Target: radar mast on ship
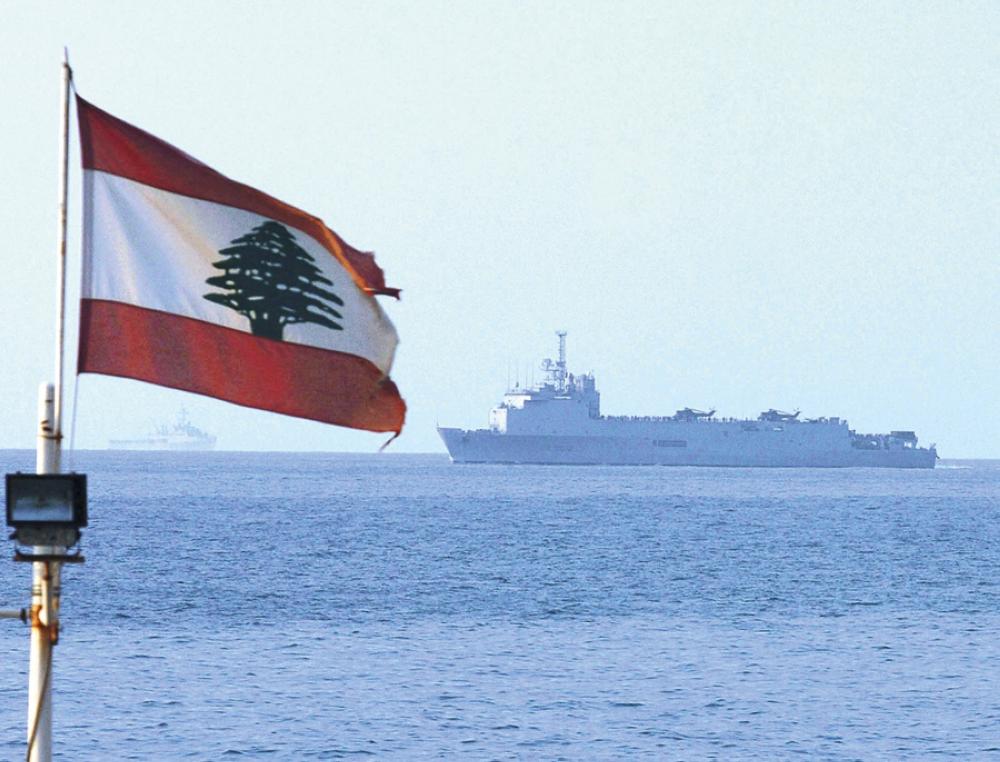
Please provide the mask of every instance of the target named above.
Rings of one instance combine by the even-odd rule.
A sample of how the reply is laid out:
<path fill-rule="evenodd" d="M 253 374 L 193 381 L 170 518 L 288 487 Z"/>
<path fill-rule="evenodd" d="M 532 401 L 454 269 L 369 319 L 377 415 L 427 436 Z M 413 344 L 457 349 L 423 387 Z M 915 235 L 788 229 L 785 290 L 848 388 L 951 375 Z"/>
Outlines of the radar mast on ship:
<path fill-rule="evenodd" d="M 551 385 L 558 392 L 565 392 L 567 388 L 566 383 L 568 375 L 566 357 L 566 339 L 567 333 L 565 330 L 555 331 L 559 341 L 558 360 L 554 362 L 550 359 L 545 359 L 542 363 L 542 369 L 546 374 L 546 382 Z"/>

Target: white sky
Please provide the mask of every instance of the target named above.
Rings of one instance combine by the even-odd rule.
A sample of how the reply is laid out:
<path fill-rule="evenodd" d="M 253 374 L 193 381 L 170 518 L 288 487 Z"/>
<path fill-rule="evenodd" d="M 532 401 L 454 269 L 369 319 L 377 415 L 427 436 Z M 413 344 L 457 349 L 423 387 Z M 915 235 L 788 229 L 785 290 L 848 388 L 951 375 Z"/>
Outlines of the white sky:
<path fill-rule="evenodd" d="M 860 431 L 914 430 L 945 457 L 1000 457 L 1000 256 L 1000 3 L 456 3 L 6 3 L 0 12 L 3 202 L 0 447 L 33 447 L 37 383 L 52 376 L 61 46 L 68 44 L 80 94 L 106 110 L 158 135 L 225 173 L 320 216 L 354 246 L 375 250 L 391 284 L 405 289 L 401 303 L 384 302 L 402 337 L 394 376 L 411 410 L 396 451 L 442 451 L 434 425 L 483 426 L 509 375 L 555 353 L 555 328 L 568 329 L 571 371 L 595 371 L 607 414 L 667 414 L 687 405 L 752 416 L 769 407 L 845 417 Z M 287 418 L 134 382 L 89 375 L 81 378 L 76 446 L 104 448 L 109 437 L 138 436 L 187 407 L 194 422 L 218 435 L 221 449 L 375 450 L 386 438 Z M 79 155 L 74 133 L 72 160 L 70 305 L 77 300 L 80 208 Z"/>

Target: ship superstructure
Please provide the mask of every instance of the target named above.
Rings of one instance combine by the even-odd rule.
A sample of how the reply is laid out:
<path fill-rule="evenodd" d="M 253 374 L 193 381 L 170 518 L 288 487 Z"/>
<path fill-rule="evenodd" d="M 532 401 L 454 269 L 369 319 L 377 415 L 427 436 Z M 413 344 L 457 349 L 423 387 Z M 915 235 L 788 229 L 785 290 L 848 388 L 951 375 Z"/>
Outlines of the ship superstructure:
<path fill-rule="evenodd" d="M 498 406 L 490 410 L 488 429 L 437 428 L 454 462 L 545 463 L 558 464 L 644 464 L 704 466 L 837 467 L 861 466 L 911 468 L 933 468 L 938 457 L 934 447 L 920 448 L 914 431 L 893 431 L 887 434 L 861 434 L 849 428 L 847 421 L 837 417 L 801 418 L 798 411 L 791 413 L 769 408 L 754 419 L 718 418 L 715 410 L 705 411 L 686 407 L 669 416 L 602 416 L 594 374 L 573 375 L 566 370 L 566 332 L 560 331 L 558 360 L 544 360 L 545 379 L 535 386 L 509 389 Z"/>

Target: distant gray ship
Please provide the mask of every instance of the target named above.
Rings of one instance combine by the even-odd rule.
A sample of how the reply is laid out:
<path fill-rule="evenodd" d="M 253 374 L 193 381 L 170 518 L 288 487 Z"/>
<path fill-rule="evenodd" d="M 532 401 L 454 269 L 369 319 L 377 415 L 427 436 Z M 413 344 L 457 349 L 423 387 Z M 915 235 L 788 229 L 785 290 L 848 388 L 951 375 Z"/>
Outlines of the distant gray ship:
<path fill-rule="evenodd" d="M 190 423 L 188 419 L 186 410 L 182 409 L 178 415 L 177 421 L 171 426 L 161 426 L 152 434 L 147 437 L 134 439 L 115 439 L 109 440 L 109 449 L 122 450 L 159 450 L 182 451 L 205 451 L 215 449 L 216 437 L 205 432 Z"/>
<path fill-rule="evenodd" d="M 849 429 L 847 421 L 837 417 L 800 419 L 799 414 L 770 409 L 754 419 L 715 418 L 715 412 L 685 408 L 668 417 L 605 416 L 600 413 L 600 397 L 593 374 L 579 375 L 567 374 L 565 332 L 559 332 L 559 360 L 544 360 L 545 381 L 533 387 L 510 389 L 490 413 L 489 428 L 473 430 L 437 427 L 453 463 L 607 464 L 760 467 L 857 467 L 934 468 L 937 458 L 935 447 L 918 447 L 914 431 L 893 431 L 888 434 L 861 434 Z"/>

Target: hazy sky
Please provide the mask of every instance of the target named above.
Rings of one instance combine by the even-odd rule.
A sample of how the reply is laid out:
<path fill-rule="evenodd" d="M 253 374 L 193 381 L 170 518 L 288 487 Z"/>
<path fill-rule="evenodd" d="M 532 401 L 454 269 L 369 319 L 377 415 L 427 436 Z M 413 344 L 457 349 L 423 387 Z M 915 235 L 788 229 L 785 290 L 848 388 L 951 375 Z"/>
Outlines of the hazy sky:
<path fill-rule="evenodd" d="M 913 429 L 945 457 L 1000 457 L 1000 202 L 1000 3 L 963 3 L 512 3 L 170 2 L 160 3 L 5 3 L 0 9 L 3 199 L 0 447 L 33 447 L 37 383 L 52 376 L 53 356 L 60 60 L 68 45 L 80 93 L 100 107 L 156 134 L 226 174 L 319 216 L 356 247 L 373 250 L 403 301 L 383 302 L 402 336 L 394 376 L 411 410 L 396 451 L 443 451 L 434 424 L 483 427 L 508 378 L 555 352 L 555 328 L 568 329 L 570 370 L 595 372 L 607 414 L 667 414 L 687 405 L 752 416 L 769 407 L 845 417 L 861 432 Z M 76 446 L 103 448 L 109 437 L 142 435 L 183 408 L 226 449 L 375 450 L 386 437 L 300 421 L 135 382 L 88 375 L 80 379 Z M 73 135 L 70 212 L 70 332 L 75 336 L 81 202 L 78 145 Z"/>

